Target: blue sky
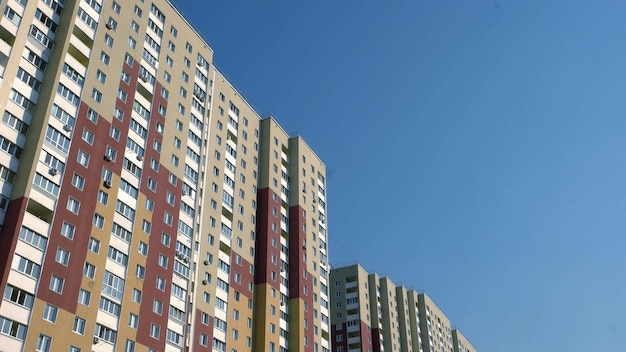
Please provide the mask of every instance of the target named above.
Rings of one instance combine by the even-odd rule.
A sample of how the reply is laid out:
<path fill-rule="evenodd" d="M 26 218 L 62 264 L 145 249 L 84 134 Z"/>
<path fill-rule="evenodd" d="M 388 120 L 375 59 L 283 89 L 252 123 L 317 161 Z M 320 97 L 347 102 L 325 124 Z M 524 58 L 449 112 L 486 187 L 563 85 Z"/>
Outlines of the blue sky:
<path fill-rule="evenodd" d="M 425 290 L 481 352 L 574 351 L 626 351 L 626 235 L 626 114 L 626 21 L 626 1 L 457 0 L 373 1 L 205 1 L 177 0 L 179 7 L 215 49 L 214 61 L 264 117 L 271 112 L 289 132 L 301 134 L 327 163 L 331 264 L 356 261 L 407 286 Z"/>

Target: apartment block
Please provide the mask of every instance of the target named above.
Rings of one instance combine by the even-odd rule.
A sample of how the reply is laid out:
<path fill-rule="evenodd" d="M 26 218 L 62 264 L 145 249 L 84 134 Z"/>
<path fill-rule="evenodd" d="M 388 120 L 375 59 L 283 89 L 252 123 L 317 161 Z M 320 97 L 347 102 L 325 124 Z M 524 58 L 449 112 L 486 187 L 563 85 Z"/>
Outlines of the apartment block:
<path fill-rule="evenodd" d="M 332 302 L 331 308 L 332 344 L 332 352 L 366 351 L 370 352 L 389 351 L 409 351 L 420 352 L 427 351 L 448 352 L 457 351 L 453 345 L 453 333 L 447 318 L 427 295 L 394 283 L 391 279 L 373 272 L 369 274 L 359 263 L 331 269 L 330 277 Z M 458 351 L 476 351 L 459 332 L 460 346 L 470 346 Z"/>
<path fill-rule="evenodd" d="M 255 311 L 254 329 L 255 341 L 271 350 L 290 351 L 318 351 L 328 348 L 330 323 L 329 318 L 328 276 L 329 266 L 327 254 L 325 167 L 321 161 L 300 137 L 289 138 L 288 134 L 272 119 L 261 120 L 261 137 L 259 171 L 257 246 L 255 286 L 255 298 L 257 302 L 265 302 L 264 306 L 259 303 Z"/>
<path fill-rule="evenodd" d="M 379 323 L 378 312 L 380 306 L 376 300 L 376 308 L 370 304 L 369 274 L 360 265 L 353 265 L 348 267 L 334 268 L 330 272 L 331 298 L 332 351 L 346 352 L 351 351 L 374 351 L 373 344 L 379 345 L 380 337 L 380 331 L 373 331 L 373 324 Z"/>
<path fill-rule="evenodd" d="M 439 351 L 444 352 L 454 352 L 452 336 L 452 331 L 450 321 L 429 296 L 424 293 L 418 294 L 418 300 L 420 319 L 420 325 L 422 333 L 423 349 L 427 351 L 435 352 Z"/>
<path fill-rule="evenodd" d="M 3 15 L 0 22 L 0 209 L 0 347 L 10 351 L 330 351 L 330 339 L 325 165 L 301 137 L 287 134 L 273 117 L 262 118 L 213 64 L 213 49 L 170 2 L 163 0 L 7 0 L 0 5 Z"/>
<path fill-rule="evenodd" d="M 453 329 L 452 331 L 452 335 L 454 348 L 454 352 L 476 352 L 476 350 L 473 346 L 458 329 Z"/>

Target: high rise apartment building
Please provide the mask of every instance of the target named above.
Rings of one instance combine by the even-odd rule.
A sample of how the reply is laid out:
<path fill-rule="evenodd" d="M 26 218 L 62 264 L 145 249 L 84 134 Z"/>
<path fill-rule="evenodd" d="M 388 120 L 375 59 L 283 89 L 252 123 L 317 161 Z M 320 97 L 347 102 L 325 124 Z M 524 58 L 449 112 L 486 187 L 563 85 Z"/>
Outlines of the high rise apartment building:
<path fill-rule="evenodd" d="M 424 293 L 420 293 L 418 303 L 419 309 L 421 330 L 423 334 L 422 338 L 424 351 L 439 352 L 454 352 L 452 333 L 452 329 L 450 321 L 429 296 Z"/>
<path fill-rule="evenodd" d="M 408 351 L 419 352 L 476 352 L 468 340 L 458 333 L 460 343 L 453 341 L 453 336 L 457 336 L 457 330 L 452 330 L 448 319 L 427 295 L 394 283 L 391 279 L 368 272 L 358 264 L 332 268 L 330 275 L 332 305 L 331 303 L 332 352 L 348 352 L 357 351 L 372 352 L 393 351 L 404 352 Z"/>
<path fill-rule="evenodd" d="M 454 352 L 476 352 L 476 350 L 473 346 L 458 329 L 454 329 L 453 328 L 452 333 L 454 348 Z"/>
<path fill-rule="evenodd" d="M 212 63 L 213 51 L 168 0 L 10 0 L 0 3 L 0 106 L 2 118 L 0 125 L 0 283 L 0 350 L 20 351 L 330 351 L 325 165 L 300 137 L 289 136 L 273 118 L 262 119 Z"/>

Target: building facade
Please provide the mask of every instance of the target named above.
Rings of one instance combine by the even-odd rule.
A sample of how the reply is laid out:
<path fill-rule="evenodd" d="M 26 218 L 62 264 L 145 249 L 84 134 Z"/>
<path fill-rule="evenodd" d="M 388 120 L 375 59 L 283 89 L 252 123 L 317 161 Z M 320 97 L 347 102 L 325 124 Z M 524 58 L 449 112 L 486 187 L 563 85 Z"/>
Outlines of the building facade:
<path fill-rule="evenodd" d="M 349 352 L 353 351 L 376 352 L 388 351 L 439 352 L 475 351 L 467 339 L 459 334 L 459 343 L 453 341 L 454 334 L 448 319 L 427 295 L 394 283 L 390 278 L 380 276 L 376 273 L 369 273 L 357 263 L 332 269 L 330 275 L 332 305 L 331 303 L 332 352 Z"/>
<path fill-rule="evenodd" d="M 420 317 L 420 325 L 422 333 L 422 338 L 424 351 L 439 352 L 454 352 L 452 336 L 452 330 L 450 321 L 429 296 L 424 293 L 418 295 L 418 306 Z"/>
<path fill-rule="evenodd" d="M 330 351 L 325 165 L 301 137 L 288 135 L 272 117 L 262 119 L 212 62 L 213 50 L 167 0 L 10 0 L 0 3 L 0 107 L 3 116 L 0 125 L 0 275 L 0 347 L 13 351 Z"/>
<path fill-rule="evenodd" d="M 452 331 L 452 335 L 454 348 L 454 352 L 476 352 L 476 350 L 472 344 L 465 337 L 458 329 L 453 329 Z"/>

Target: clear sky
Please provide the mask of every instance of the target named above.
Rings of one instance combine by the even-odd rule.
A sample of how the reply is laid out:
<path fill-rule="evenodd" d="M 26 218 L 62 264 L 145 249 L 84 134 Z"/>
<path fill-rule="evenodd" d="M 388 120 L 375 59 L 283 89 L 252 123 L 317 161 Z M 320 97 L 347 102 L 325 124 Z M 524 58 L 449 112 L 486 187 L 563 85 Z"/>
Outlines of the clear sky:
<path fill-rule="evenodd" d="M 384 1 L 356 0 L 174 1 L 216 51 L 214 61 L 263 117 L 272 113 L 288 131 L 301 134 L 327 164 L 330 260 L 334 265 L 354 260 L 407 286 L 425 290 L 481 352 L 626 351 L 626 19 L 626 1 L 538 0 L 438 0 Z"/>

